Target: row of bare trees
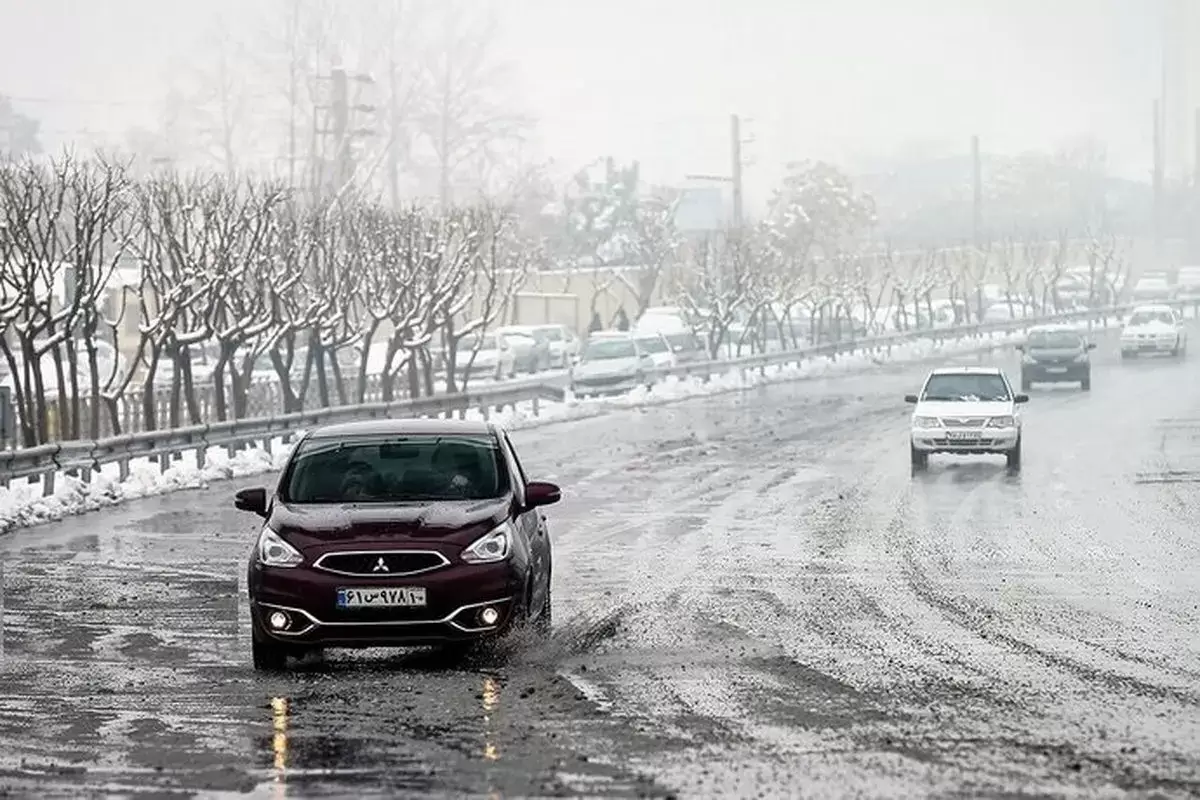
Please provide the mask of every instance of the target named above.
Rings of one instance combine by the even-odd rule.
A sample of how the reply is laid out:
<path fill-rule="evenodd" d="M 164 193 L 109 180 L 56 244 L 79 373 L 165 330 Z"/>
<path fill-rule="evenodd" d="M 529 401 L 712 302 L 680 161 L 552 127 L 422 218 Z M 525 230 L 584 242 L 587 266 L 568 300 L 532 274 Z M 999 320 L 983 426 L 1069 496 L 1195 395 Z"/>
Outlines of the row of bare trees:
<path fill-rule="evenodd" d="M 693 268 L 680 270 L 675 284 L 680 306 L 700 324 L 710 354 L 717 355 L 723 345 L 752 349 L 773 338 L 785 347 L 865 335 L 1055 313 L 1071 307 L 1107 305 L 1116 301 L 1129 277 L 1130 263 L 1119 239 L 1105 232 L 1072 239 L 1064 233 L 1051 242 L 1014 236 L 980 246 L 942 247 L 905 251 L 875 246 L 869 239 L 848 237 L 837 245 L 819 248 L 797 243 L 769 219 L 752 228 L 704 240 L 692 251 Z"/>
<path fill-rule="evenodd" d="M 209 175 L 165 175 L 137 180 L 119 163 L 65 157 L 48 162 L 13 161 L 0 166 L 0 353 L 23 444 L 248 416 L 255 375 L 273 371 L 284 411 L 363 401 L 373 380 L 383 399 L 432 393 L 444 365 L 446 390 L 460 389 L 457 367 L 474 359 L 481 338 L 470 336 L 502 316 L 540 254 L 538 242 L 525 241 L 514 215 L 505 208 L 484 204 L 435 213 L 416 206 L 396 211 L 350 195 L 318 208 L 280 185 Z"/>

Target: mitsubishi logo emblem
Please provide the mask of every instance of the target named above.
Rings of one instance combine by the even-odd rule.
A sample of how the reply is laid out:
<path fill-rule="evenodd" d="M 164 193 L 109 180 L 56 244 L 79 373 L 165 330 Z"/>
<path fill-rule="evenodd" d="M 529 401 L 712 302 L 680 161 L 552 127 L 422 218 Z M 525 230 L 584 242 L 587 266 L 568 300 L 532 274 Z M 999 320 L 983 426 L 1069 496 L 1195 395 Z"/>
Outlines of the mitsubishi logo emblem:
<path fill-rule="evenodd" d="M 389 572 L 389 569 L 383 557 L 381 555 L 373 568 L 372 572 Z"/>

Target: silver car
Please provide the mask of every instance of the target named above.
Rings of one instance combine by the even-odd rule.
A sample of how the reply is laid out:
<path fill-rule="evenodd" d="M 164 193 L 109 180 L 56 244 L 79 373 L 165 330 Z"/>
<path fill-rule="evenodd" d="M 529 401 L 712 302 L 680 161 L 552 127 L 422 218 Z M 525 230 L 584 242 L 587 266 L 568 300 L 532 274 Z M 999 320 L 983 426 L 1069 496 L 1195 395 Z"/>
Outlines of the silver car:
<path fill-rule="evenodd" d="M 579 360 L 570 370 L 570 388 L 577 395 L 615 394 L 629 391 L 639 386 L 649 386 L 652 382 L 651 375 L 655 367 L 652 357 L 641 349 L 632 335 L 625 333 L 598 333 L 592 335 L 585 344 Z"/>

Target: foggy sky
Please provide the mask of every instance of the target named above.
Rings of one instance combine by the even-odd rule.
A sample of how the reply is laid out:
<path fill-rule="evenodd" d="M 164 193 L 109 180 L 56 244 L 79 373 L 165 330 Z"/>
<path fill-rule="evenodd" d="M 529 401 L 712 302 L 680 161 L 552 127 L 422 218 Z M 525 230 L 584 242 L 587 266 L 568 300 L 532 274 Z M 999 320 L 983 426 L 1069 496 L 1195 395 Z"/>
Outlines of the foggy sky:
<path fill-rule="evenodd" d="M 964 150 L 970 134 L 980 133 L 988 150 L 1002 152 L 1051 147 L 1065 138 L 1091 132 L 1108 143 L 1115 167 L 1144 176 L 1150 159 L 1150 104 L 1159 84 L 1158 0 L 626 0 L 501 0 L 502 51 L 518 67 L 527 110 L 539 120 L 538 143 L 545 154 L 565 164 L 585 163 L 601 155 L 640 159 L 649 180 L 676 182 L 689 172 L 727 172 L 729 159 L 728 114 L 735 111 L 751 119 L 744 132 L 757 140 L 749 147 L 748 193 L 762 196 L 787 160 L 822 157 L 850 164 L 859 157 L 888 152 L 915 139 Z M 152 125 L 174 61 L 205 58 L 200 43 L 216 12 L 235 16 L 255 0 L 0 0 L 0 91 L 18 97 L 18 108 L 42 120 L 46 145 L 87 140 L 87 130 L 116 135 L 133 124 Z"/>

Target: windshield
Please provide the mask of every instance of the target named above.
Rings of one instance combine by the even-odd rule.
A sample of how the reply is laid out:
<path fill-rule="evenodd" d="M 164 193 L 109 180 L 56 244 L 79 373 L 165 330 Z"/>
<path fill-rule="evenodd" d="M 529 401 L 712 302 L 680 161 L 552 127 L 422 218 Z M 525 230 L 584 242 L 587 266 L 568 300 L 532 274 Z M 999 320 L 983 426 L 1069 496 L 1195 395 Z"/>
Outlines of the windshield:
<path fill-rule="evenodd" d="M 1172 313 L 1167 311 L 1143 311 L 1132 314 L 1128 324 L 1134 326 L 1144 325 L 1156 322 L 1168 324 L 1174 324 L 1175 321 Z"/>
<path fill-rule="evenodd" d="M 962 373 L 960 374 L 940 374 L 931 376 L 927 383 L 922 399 L 928 401 L 1004 401 L 1012 399 L 1006 383 L 1001 375 L 992 373 Z"/>
<path fill-rule="evenodd" d="M 1081 335 L 1067 331 L 1043 331 L 1030 333 L 1026 345 L 1031 348 L 1060 349 L 1079 349 L 1083 343 Z"/>
<path fill-rule="evenodd" d="M 494 334 L 488 334 L 481 338 L 473 335 L 463 338 L 459 345 L 459 351 L 466 352 L 470 352 L 477 349 L 482 351 L 497 350 L 498 348 L 496 338 Z"/>
<path fill-rule="evenodd" d="M 643 351 L 649 353 L 661 353 L 669 351 L 669 347 L 666 342 L 660 337 L 656 336 L 637 339 L 637 345 Z"/>
<path fill-rule="evenodd" d="M 672 347 L 680 347 L 687 350 L 694 349 L 698 349 L 698 347 L 694 334 L 687 332 L 678 332 L 680 333 L 666 334 L 665 337 Z"/>
<path fill-rule="evenodd" d="M 545 340 L 552 342 L 560 341 L 564 339 L 562 329 L 557 327 L 552 327 L 538 330 Z"/>
<path fill-rule="evenodd" d="M 411 436 L 367 437 L 349 440 L 310 439 L 302 443 L 289 465 L 282 484 L 283 501 L 296 504 L 382 503 L 480 500 L 501 497 L 508 491 L 508 476 L 502 465 L 497 443 L 489 436 L 452 436 L 419 435 Z"/>
<path fill-rule="evenodd" d="M 637 350 L 632 339 L 600 339 L 590 341 L 583 352 L 582 359 L 586 361 L 616 359 L 633 358 L 637 356 Z"/>

